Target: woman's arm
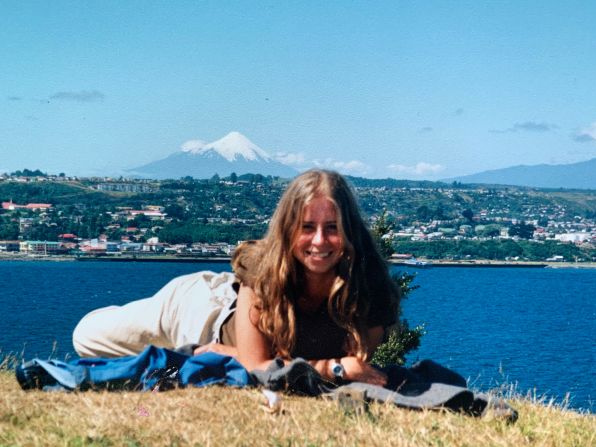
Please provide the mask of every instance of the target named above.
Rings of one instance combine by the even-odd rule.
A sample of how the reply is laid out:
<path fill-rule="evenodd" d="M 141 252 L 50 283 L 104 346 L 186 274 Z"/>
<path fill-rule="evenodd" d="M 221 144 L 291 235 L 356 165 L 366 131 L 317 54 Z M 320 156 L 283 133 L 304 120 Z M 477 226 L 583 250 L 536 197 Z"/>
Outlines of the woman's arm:
<path fill-rule="evenodd" d="M 334 363 L 339 363 L 343 366 L 344 370 L 343 380 L 350 381 L 364 382 L 375 385 L 384 386 L 387 382 L 387 377 L 384 373 L 362 360 L 355 356 L 347 356 L 337 359 L 331 359 L 309 360 L 308 362 L 325 378 L 331 381 L 336 381 L 332 371 Z"/>
<path fill-rule="evenodd" d="M 212 342 L 207 344 L 200 346 L 194 349 L 193 355 L 198 355 L 207 352 L 212 352 L 233 357 L 237 357 L 237 348 L 233 346 L 228 346 L 220 343 Z"/>
<path fill-rule="evenodd" d="M 265 335 L 258 329 L 257 324 L 260 315 L 258 310 L 255 306 L 256 300 L 255 292 L 249 286 L 241 285 L 237 300 L 235 321 L 237 357 L 238 361 L 248 370 L 259 369 L 265 370 L 272 359 L 271 348 Z"/>

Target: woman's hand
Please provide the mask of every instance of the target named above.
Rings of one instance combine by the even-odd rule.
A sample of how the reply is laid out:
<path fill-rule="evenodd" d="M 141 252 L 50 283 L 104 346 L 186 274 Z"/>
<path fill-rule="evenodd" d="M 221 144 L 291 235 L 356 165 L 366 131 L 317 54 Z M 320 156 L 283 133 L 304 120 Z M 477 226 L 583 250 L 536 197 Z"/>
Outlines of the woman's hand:
<path fill-rule="evenodd" d="M 345 371 L 344 379 L 350 381 L 357 381 L 382 386 L 386 385 L 387 381 L 387 376 L 382 372 L 369 364 L 354 356 L 350 356 L 346 357 L 342 357 L 340 361 Z"/>
<path fill-rule="evenodd" d="M 213 342 L 208 344 L 200 346 L 193 351 L 193 355 L 201 354 L 207 352 L 213 352 L 234 357 L 237 357 L 237 349 L 232 346 L 228 346 L 218 343 Z"/>

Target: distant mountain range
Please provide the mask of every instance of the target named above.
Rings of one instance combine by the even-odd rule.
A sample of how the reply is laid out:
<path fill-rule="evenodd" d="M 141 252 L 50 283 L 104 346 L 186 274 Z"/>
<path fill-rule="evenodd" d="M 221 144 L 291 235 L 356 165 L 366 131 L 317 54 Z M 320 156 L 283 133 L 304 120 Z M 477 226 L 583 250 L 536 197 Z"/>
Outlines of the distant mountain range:
<path fill-rule="evenodd" d="M 194 141 L 184 145 L 182 149 L 167 157 L 126 171 L 127 175 L 142 178 L 165 179 L 174 179 L 189 176 L 199 179 L 209 179 L 216 173 L 221 177 L 226 177 L 233 173 L 238 175 L 249 174 L 258 174 L 276 176 L 284 178 L 292 178 L 298 174 L 297 170 L 274 159 L 266 152 L 240 133 L 233 131 L 220 139 L 209 143 Z M 546 188 L 587 189 L 596 189 L 596 158 L 587 161 L 561 165 L 549 165 L 545 164 L 529 166 L 525 165 L 486 171 L 470 175 L 443 179 L 439 181 L 450 183 L 454 181 L 469 184 L 483 184 L 506 185 Z"/>
<path fill-rule="evenodd" d="M 199 179 L 209 179 L 216 173 L 222 177 L 228 176 L 233 172 L 239 175 L 250 173 L 291 178 L 296 175 L 298 171 L 275 160 L 259 147 L 242 134 L 235 131 L 218 140 L 205 144 L 197 142 L 165 158 L 128 170 L 128 174 L 137 177 L 159 179 L 174 179 L 189 176 Z"/>
<path fill-rule="evenodd" d="M 470 175 L 445 179 L 441 181 L 450 183 L 454 181 L 470 184 L 495 184 L 523 186 L 545 188 L 588 189 L 596 189 L 596 158 L 587 161 L 570 164 L 554 165 L 543 164 L 530 166 L 522 165 L 506 168 L 486 171 Z"/>

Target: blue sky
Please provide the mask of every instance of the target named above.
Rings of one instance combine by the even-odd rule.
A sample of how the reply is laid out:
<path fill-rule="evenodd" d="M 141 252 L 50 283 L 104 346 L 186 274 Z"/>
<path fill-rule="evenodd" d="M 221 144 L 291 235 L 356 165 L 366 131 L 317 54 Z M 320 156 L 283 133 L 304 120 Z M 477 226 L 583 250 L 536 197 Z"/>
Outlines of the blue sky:
<path fill-rule="evenodd" d="M 0 10 L 0 172 L 26 168 L 80 175 L 111 174 L 168 156 L 190 140 L 213 141 L 236 129 L 270 154 L 304 169 L 315 164 L 366 177 L 437 179 L 521 164 L 569 163 L 596 158 L 596 2 L 590 1 L 224 1 L 1 1 Z"/>

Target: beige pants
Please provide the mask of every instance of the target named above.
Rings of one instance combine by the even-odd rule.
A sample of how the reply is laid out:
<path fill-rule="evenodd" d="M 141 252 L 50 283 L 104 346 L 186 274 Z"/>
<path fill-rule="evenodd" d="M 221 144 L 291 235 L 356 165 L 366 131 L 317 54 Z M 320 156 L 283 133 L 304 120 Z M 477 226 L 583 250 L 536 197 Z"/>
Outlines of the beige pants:
<path fill-rule="evenodd" d="M 175 278 L 151 297 L 131 302 L 122 306 L 109 306 L 95 310 L 87 314 L 78 324 L 73 333 L 73 344 L 78 354 L 83 357 L 114 357 L 139 354 L 148 344 L 173 349 L 187 344 L 198 343 L 207 321 L 214 311 L 228 307 L 236 300 L 236 294 L 232 286 L 235 279 L 234 275 L 228 272 L 218 273 L 204 271 Z M 213 341 L 217 341 L 219 335 L 216 330 Z"/>

